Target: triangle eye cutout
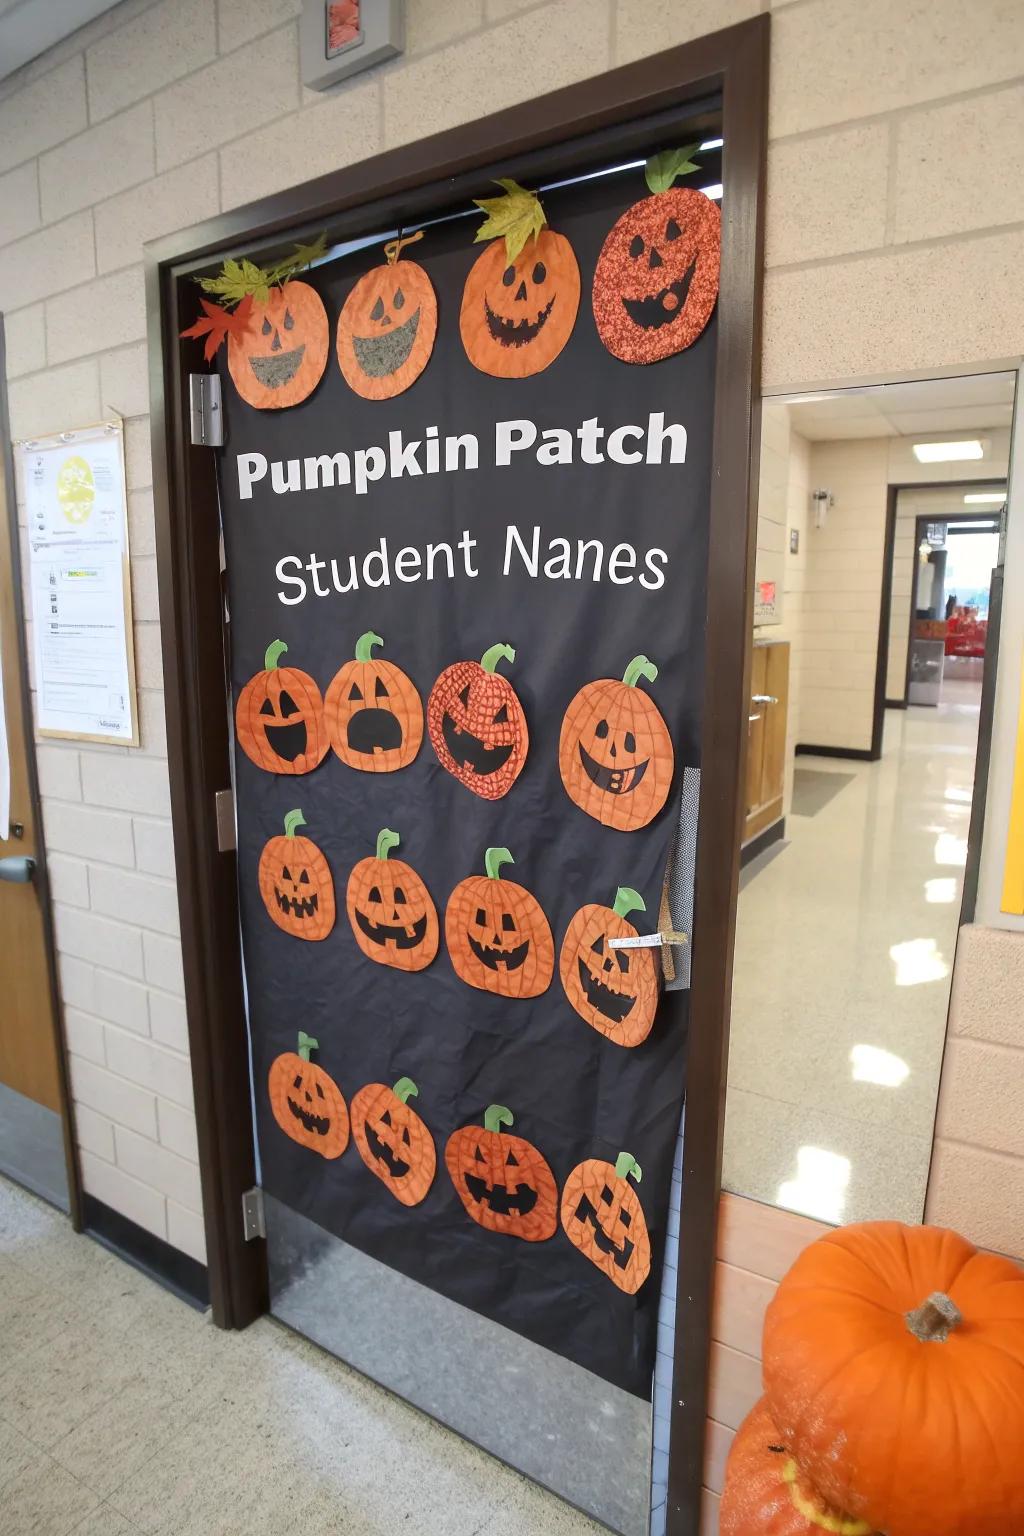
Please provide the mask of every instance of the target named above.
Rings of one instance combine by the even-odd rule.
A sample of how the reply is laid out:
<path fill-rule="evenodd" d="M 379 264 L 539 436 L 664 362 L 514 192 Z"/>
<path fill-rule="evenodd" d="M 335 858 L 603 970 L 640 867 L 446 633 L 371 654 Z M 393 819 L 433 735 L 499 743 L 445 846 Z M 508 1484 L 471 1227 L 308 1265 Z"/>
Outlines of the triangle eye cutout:
<path fill-rule="evenodd" d="M 474 1154 L 475 1160 L 479 1162 L 485 1162 L 486 1160 L 480 1148 L 477 1147 Z"/>
<path fill-rule="evenodd" d="M 364 696 L 358 685 L 354 683 L 353 684 L 348 696 L 349 700 L 363 701 Z"/>
<path fill-rule="evenodd" d="M 375 684 L 375 698 L 379 699 L 389 697 L 387 688 L 382 679 L 377 678 Z"/>
<path fill-rule="evenodd" d="M 518 1161 L 513 1152 L 509 1151 L 506 1160 L 506 1166 L 519 1166 Z"/>
<path fill-rule="evenodd" d="M 464 708 L 468 709 L 471 688 L 471 684 L 467 684 L 464 689 L 459 692 L 458 697 Z"/>
<path fill-rule="evenodd" d="M 501 724 L 508 723 L 509 716 L 507 704 L 503 704 L 494 715 L 494 723 Z"/>
<path fill-rule="evenodd" d="M 604 952 L 604 936 L 599 934 L 591 947 L 592 953 L 603 954 Z"/>
<path fill-rule="evenodd" d="M 390 1127 L 392 1123 L 390 1112 L 389 1110 L 385 1110 L 381 1116 L 381 1123 Z"/>

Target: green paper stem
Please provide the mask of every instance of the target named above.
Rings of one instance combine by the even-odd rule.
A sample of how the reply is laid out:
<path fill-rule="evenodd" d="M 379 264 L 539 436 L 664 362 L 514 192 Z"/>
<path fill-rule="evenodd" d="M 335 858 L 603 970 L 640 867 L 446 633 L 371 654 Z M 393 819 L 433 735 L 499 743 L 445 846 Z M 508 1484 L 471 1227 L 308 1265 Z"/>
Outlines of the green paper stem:
<path fill-rule="evenodd" d="M 658 667 L 642 654 L 633 658 L 625 670 L 622 681 L 626 686 L 635 687 L 641 677 L 652 683 L 656 680 L 658 673 Z"/>
<path fill-rule="evenodd" d="M 504 1106 L 493 1104 L 486 1109 L 484 1117 L 484 1127 L 486 1131 L 498 1134 L 502 1125 L 511 1126 L 514 1122 L 514 1118 L 511 1112 Z"/>
<path fill-rule="evenodd" d="M 627 917 L 631 911 L 646 912 L 646 906 L 643 899 L 635 889 L 624 887 L 619 887 L 616 892 L 613 908 L 616 915 L 623 918 Z"/>
<path fill-rule="evenodd" d="M 376 858 L 383 861 L 387 859 L 390 850 L 398 846 L 400 842 L 400 835 L 390 829 L 384 828 L 379 832 L 376 847 Z"/>
<path fill-rule="evenodd" d="M 488 877 L 492 879 L 500 879 L 500 867 L 506 863 L 514 863 L 513 857 L 507 848 L 487 848 L 485 855 L 485 870 Z"/>
<path fill-rule="evenodd" d="M 698 166 L 691 157 L 700 150 L 700 143 L 694 143 L 684 148 L 663 151 L 649 158 L 645 165 L 645 178 L 650 191 L 655 194 L 666 192 L 671 188 L 677 178 L 698 170 Z"/>
<path fill-rule="evenodd" d="M 374 646 L 383 646 L 384 642 L 381 636 L 371 631 L 361 635 L 357 641 L 355 649 L 355 659 L 360 662 L 365 663 L 372 660 L 372 650 Z"/>
<path fill-rule="evenodd" d="M 289 650 L 287 644 L 278 638 L 270 644 L 265 653 L 265 670 L 271 671 L 277 669 L 281 656 Z"/>
<path fill-rule="evenodd" d="M 639 1185 L 642 1177 L 642 1170 L 634 1158 L 627 1152 L 623 1151 L 618 1155 L 615 1165 L 615 1173 L 617 1178 L 624 1179 L 630 1174 Z"/>
<path fill-rule="evenodd" d="M 285 836 L 292 840 L 295 836 L 297 827 L 307 825 L 305 817 L 300 809 L 294 809 L 285 815 L 284 822 Z"/>
<path fill-rule="evenodd" d="M 304 1031 L 300 1031 L 298 1035 L 298 1053 L 302 1060 L 306 1062 L 310 1062 L 310 1055 L 311 1051 L 319 1049 L 319 1044 L 317 1039 L 308 1035 Z"/>
<path fill-rule="evenodd" d="M 406 1103 L 410 1096 L 417 1096 L 419 1091 L 417 1086 L 411 1078 L 403 1075 L 394 1085 L 392 1092 L 402 1103 Z"/>
<path fill-rule="evenodd" d="M 500 660 L 505 660 L 513 664 L 517 655 L 515 649 L 505 643 L 498 643 L 489 648 L 482 657 L 480 665 L 486 672 L 494 673 Z"/>

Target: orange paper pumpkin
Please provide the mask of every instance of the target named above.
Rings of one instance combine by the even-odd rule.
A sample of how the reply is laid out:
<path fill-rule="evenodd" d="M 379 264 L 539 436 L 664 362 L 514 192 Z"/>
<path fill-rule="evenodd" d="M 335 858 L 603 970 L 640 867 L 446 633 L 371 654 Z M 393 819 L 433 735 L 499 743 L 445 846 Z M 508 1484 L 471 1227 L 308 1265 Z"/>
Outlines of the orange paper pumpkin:
<path fill-rule="evenodd" d="M 391 772 L 411 764 L 420 749 L 423 732 L 423 706 L 416 688 L 405 672 L 394 663 L 372 655 L 374 647 L 385 643 L 379 635 L 368 631 L 357 639 L 354 660 L 344 663 L 327 689 L 324 706 L 326 725 L 334 752 L 347 766 L 367 772 Z"/>
<path fill-rule="evenodd" d="M 456 779 L 484 799 L 498 799 L 509 791 L 525 764 L 529 741 L 526 717 L 514 687 L 495 670 L 500 660 L 515 661 L 516 652 L 510 645 L 496 644 L 485 652 L 480 663 L 461 661 L 446 668 L 436 680 L 428 700 L 427 721 L 431 742 L 441 764 Z"/>
<path fill-rule="evenodd" d="M 844 1514 L 826 1502 L 803 1474 L 775 1429 L 766 1401 L 763 1397 L 743 1422 L 730 1449 L 719 1513 L 719 1536 L 843 1536 L 875 1536 L 869 1523 Z"/>
<path fill-rule="evenodd" d="M 300 809 L 288 812 L 284 819 L 284 835 L 270 839 L 261 853 L 258 872 L 259 888 L 267 910 L 274 922 L 285 932 L 306 940 L 323 940 L 332 931 L 335 919 L 335 900 L 332 876 L 323 853 L 313 841 L 296 835 L 296 827 L 307 824 Z"/>
<path fill-rule="evenodd" d="M 255 675 L 241 691 L 236 708 L 236 732 L 239 743 L 246 754 L 258 767 L 275 774 L 306 774 L 318 766 L 328 750 L 328 738 L 323 716 L 323 703 L 319 689 L 311 676 L 296 668 L 279 666 L 280 658 L 289 648 L 283 641 L 276 640 L 268 647 L 265 658 L 265 670 Z"/>
<path fill-rule="evenodd" d="M 437 326 L 437 300 L 430 278 L 423 268 L 411 260 L 398 260 L 402 247 L 421 237 L 422 230 L 415 236 L 390 242 L 385 246 L 386 262 L 368 271 L 356 284 L 343 305 L 337 327 L 337 354 L 341 371 L 351 388 L 361 397 L 377 400 L 392 398 L 408 389 L 424 370 L 434 348 Z"/>
<path fill-rule="evenodd" d="M 424 1199 L 432 1183 L 436 1169 L 436 1153 L 431 1134 L 421 1118 L 408 1104 L 409 1097 L 419 1094 L 417 1086 L 409 1077 L 401 1077 L 391 1089 L 380 1083 L 368 1084 L 354 1096 L 351 1106 L 352 1131 L 356 1146 L 367 1168 L 381 1180 L 396 1199 L 406 1206 L 416 1205 Z"/>
<path fill-rule="evenodd" d="M 610 939 L 638 937 L 636 928 L 626 918 L 632 910 L 646 911 L 644 902 L 636 891 L 622 887 L 617 890 L 613 908 L 591 903 L 578 910 L 571 921 L 562 944 L 559 967 L 562 984 L 571 1005 L 586 1022 L 617 1044 L 629 1047 L 638 1045 L 647 1037 L 653 1024 L 659 996 L 656 950 L 649 948 L 610 948 Z"/>
<path fill-rule="evenodd" d="M 596 267 L 592 293 L 595 319 L 602 342 L 612 354 L 628 363 L 652 363 L 686 349 L 701 335 L 711 315 L 718 294 L 722 222 L 718 206 L 699 190 L 673 186 L 676 177 L 698 169 L 689 158 L 692 149 L 661 154 L 647 161 L 646 176 L 652 195 L 628 208 L 614 225 L 603 245 Z"/>
<path fill-rule="evenodd" d="M 255 296 L 244 333 L 228 335 L 228 369 L 241 397 L 257 409 L 272 409 L 293 406 L 310 396 L 324 373 L 329 347 L 329 326 L 326 311 L 318 293 L 307 283 L 293 280 L 268 288 L 265 300 Z"/>
<path fill-rule="evenodd" d="M 278 1125 L 292 1140 L 330 1160 L 342 1155 L 349 1140 L 349 1117 L 344 1097 L 334 1080 L 320 1067 L 310 1061 L 311 1052 L 319 1048 L 317 1040 L 300 1031 L 298 1037 L 298 1053 L 287 1052 L 277 1057 L 271 1065 L 268 1081 L 270 1103 Z"/>
<path fill-rule="evenodd" d="M 557 1228 L 558 1191 L 551 1169 L 538 1149 L 525 1139 L 503 1133 L 500 1127 L 513 1125 L 513 1114 L 501 1105 L 490 1105 L 485 1113 L 483 1126 L 468 1126 L 454 1132 L 445 1149 L 445 1165 L 460 1200 L 472 1219 L 487 1229 L 533 1242 L 549 1239 Z"/>
<path fill-rule="evenodd" d="M 631 1176 L 639 1185 L 642 1170 L 629 1153 L 621 1152 L 615 1165 L 596 1159 L 585 1160 L 572 1170 L 563 1189 L 561 1201 L 561 1223 L 570 1241 L 622 1291 L 634 1295 L 648 1278 L 651 1265 L 650 1242 L 644 1213 L 637 1194 L 627 1180 Z"/>
<path fill-rule="evenodd" d="M 375 962 L 409 972 L 425 969 L 436 956 L 439 940 L 439 926 L 436 908 L 422 879 L 409 864 L 389 858 L 390 850 L 400 844 L 399 835 L 386 827 L 378 834 L 376 856 L 362 859 L 353 868 L 347 886 L 346 907 L 354 936 L 361 951 Z"/>
<path fill-rule="evenodd" d="M 554 947 L 548 920 L 536 899 L 524 888 L 499 876 L 502 864 L 514 862 L 508 848 L 488 848 L 485 855 L 485 875 L 466 878 L 453 890 L 445 914 L 445 939 L 452 962 L 459 977 L 472 986 L 509 998 L 532 998 L 547 990 L 553 975 Z"/>
<path fill-rule="evenodd" d="M 637 686 L 641 678 L 654 682 L 659 670 L 642 654 L 631 661 L 621 682 L 604 678 L 585 685 L 570 703 L 562 722 L 559 747 L 560 774 L 567 793 L 578 806 L 603 824 L 625 832 L 648 824 L 664 805 L 673 779 L 674 755 L 669 731 L 654 701 Z"/>
<path fill-rule="evenodd" d="M 1024 1271 L 1008 1259 L 984 1253 L 950 1230 L 871 1221 L 834 1230 L 805 1249 L 782 1281 L 766 1312 L 763 1348 L 764 1392 L 781 1440 L 826 1500 L 891 1536 L 1007 1536 L 1024 1528 Z"/>

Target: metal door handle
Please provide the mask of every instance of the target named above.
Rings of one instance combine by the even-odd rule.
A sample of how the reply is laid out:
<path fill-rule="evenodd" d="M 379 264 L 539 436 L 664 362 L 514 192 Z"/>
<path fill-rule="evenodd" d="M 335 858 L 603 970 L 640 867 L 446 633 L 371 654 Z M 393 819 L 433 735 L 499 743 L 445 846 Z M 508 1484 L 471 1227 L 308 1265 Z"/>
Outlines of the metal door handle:
<path fill-rule="evenodd" d="M 24 856 L 13 856 L 0 859 L 0 881 L 15 883 L 30 883 L 33 879 L 36 866 L 36 862 L 32 857 Z"/>
<path fill-rule="evenodd" d="M 756 704 L 773 705 L 779 702 L 777 697 L 764 694 L 752 695 L 752 702 Z"/>
<path fill-rule="evenodd" d="M 748 714 L 748 724 L 753 723 L 761 719 L 760 712 L 755 714 Z"/>

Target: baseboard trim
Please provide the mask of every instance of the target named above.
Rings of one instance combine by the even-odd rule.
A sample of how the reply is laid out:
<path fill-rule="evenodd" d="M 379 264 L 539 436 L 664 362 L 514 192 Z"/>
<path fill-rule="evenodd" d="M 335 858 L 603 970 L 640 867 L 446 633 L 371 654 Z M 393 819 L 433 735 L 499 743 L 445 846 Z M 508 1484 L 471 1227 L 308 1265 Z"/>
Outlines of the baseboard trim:
<path fill-rule="evenodd" d="M 865 761 L 874 761 L 878 760 L 876 756 L 871 749 L 858 749 L 800 743 L 795 746 L 795 755 L 808 755 Z"/>
<path fill-rule="evenodd" d="M 885 699 L 885 707 L 891 709 L 899 709 L 906 710 L 909 702 L 905 699 Z"/>
<path fill-rule="evenodd" d="M 198 1310 L 205 1310 L 210 1304 L 208 1271 L 206 1267 L 89 1194 L 83 1193 L 83 1229 L 105 1247 Z"/>
<path fill-rule="evenodd" d="M 768 847 L 774 843 L 783 839 L 785 831 L 785 818 L 781 817 L 776 821 L 756 835 L 740 848 L 740 868 L 744 867 Z"/>

